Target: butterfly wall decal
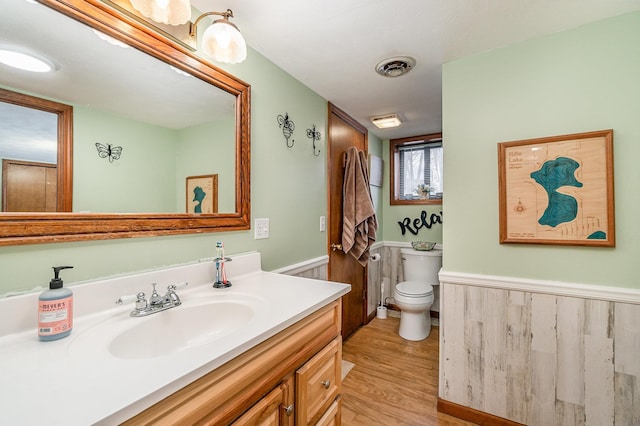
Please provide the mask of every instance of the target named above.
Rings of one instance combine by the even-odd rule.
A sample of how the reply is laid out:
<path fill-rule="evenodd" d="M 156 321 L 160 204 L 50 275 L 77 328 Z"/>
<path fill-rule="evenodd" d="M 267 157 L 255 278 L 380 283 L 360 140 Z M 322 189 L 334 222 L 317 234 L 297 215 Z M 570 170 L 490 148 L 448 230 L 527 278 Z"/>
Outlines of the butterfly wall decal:
<path fill-rule="evenodd" d="M 108 158 L 110 163 L 115 160 L 119 160 L 121 156 L 123 149 L 121 146 L 113 146 L 110 144 L 95 143 L 96 149 L 97 147 L 98 154 L 100 158 Z"/>

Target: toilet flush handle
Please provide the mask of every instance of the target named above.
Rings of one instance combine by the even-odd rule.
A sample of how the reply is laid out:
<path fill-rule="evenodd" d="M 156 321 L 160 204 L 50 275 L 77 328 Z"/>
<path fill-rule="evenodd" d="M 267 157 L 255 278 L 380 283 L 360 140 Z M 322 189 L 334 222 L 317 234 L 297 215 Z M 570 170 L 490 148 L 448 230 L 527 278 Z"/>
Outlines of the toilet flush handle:
<path fill-rule="evenodd" d="M 342 250 L 342 244 L 336 243 L 334 243 L 330 245 L 331 250 L 334 251 L 338 250 Z"/>

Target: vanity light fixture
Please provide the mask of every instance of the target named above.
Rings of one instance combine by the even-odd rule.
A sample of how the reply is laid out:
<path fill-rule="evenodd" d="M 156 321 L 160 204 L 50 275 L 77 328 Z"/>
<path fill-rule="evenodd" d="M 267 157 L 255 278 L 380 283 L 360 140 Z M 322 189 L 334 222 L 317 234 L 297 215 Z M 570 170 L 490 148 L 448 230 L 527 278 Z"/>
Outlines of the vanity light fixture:
<path fill-rule="evenodd" d="M 382 116 L 371 117 L 371 122 L 377 127 L 382 129 L 387 128 L 391 128 L 401 126 L 402 122 L 397 114 L 390 114 Z"/>
<path fill-rule="evenodd" d="M 197 25 L 204 17 L 212 15 L 222 16 L 222 19 L 215 20 L 205 31 L 202 37 L 202 49 L 204 53 L 216 61 L 224 63 L 233 64 L 243 62 L 246 58 L 247 52 L 245 40 L 236 26 L 228 20 L 234 16 L 232 10 L 228 9 L 224 12 L 207 12 L 198 17 L 190 26 L 190 36 L 197 38 Z"/>
<path fill-rule="evenodd" d="M 32 54 L 22 52 L 8 49 L 0 49 L 0 63 L 4 64 L 11 67 L 27 71 L 40 73 L 49 72 L 57 69 L 56 65 L 51 61 L 43 57 L 36 56 Z"/>
<path fill-rule="evenodd" d="M 178 25 L 187 23 L 191 18 L 191 7 L 190 0 L 131 0 L 132 6 L 144 16 L 156 22 L 171 25 Z"/>

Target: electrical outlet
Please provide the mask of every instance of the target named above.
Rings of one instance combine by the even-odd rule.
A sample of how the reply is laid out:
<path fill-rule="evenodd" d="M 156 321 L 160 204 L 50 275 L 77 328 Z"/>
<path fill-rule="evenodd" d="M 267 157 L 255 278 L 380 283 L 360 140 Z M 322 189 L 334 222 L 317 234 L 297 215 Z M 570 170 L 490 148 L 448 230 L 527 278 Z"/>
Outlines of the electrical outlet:
<path fill-rule="evenodd" d="M 320 216 L 320 222 L 319 220 L 320 228 L 320 232 L 325 232 L 326 230 L 326 217 L 324 216 Z"/>
<path fill-rule="evenodd" d="M 255 218 L 255 239 L 265 239 L 269 238 L 269 218 Z"/>

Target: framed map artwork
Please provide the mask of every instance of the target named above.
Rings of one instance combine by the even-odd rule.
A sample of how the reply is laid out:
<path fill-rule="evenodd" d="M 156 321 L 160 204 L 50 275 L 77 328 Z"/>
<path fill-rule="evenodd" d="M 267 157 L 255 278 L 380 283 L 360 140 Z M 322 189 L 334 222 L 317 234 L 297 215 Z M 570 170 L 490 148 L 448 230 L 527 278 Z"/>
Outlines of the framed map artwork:
<path fill-rule="evenodd" d="M 615 247 L 613 160 L 613 130 L 598 131 L 518 141 L 498 143 L 500 243 L 520 243 Z"/>
<path fill-rule="evenodd" d="M 186 178 L 186 212 L 197 214 L 210 214 L 218 212 L 218 174 L 212 174 L 210 175 L 191 176 Z"/>

